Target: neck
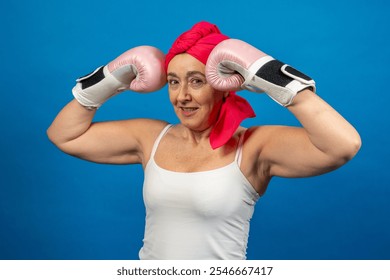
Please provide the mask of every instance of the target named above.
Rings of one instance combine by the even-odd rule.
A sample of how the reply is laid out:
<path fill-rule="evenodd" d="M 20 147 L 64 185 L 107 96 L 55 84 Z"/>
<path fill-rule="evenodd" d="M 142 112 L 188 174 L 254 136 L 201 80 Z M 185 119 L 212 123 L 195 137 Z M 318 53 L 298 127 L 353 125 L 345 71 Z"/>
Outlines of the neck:
<path fill-rule="evenodd" d="M 206 144 L 210 147 L 210 143 L 209 141 L 211 132 L 213 127 L 212 126 L 203 130 L 194 130 L 184 126 L 185 125 L 181 125 L 180 124 L 182 137 L 187 141 L 194 145 L 201 145 Z"/>

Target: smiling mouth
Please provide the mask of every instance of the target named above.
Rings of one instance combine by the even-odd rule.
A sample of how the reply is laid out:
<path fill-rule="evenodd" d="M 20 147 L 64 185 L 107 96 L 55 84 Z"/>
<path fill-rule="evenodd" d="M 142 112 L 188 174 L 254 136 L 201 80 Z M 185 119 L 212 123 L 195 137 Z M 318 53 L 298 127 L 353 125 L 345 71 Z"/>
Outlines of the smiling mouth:
<path fill-rule="evenodd" d="M 194 115 L 199 109 L 199 107 L 180 107 L 181 113 L 182 111 L 183 116 L 190 117 Z"/>
<path fill-rule="evenodd" d="M 187 112 L 193 112 L 199 109 L 197 108 L 199 107 L 180 107 L 182 111 Z"/>

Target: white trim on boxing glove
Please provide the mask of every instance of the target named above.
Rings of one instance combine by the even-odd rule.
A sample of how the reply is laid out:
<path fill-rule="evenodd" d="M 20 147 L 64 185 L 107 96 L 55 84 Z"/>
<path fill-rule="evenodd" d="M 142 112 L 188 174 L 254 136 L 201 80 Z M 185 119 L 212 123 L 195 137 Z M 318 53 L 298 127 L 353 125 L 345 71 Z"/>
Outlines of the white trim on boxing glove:
<path fill-rule="evenodd" d="M 83 106 L 89 109 L 92 108 L 99 108 L 106 100 L 115 95 L 127 89 L 130 86 L 121 82 L 117 79 L 111 74 L 106 66 L 102 66 L 91 73 L 85 76 L 81 77 L 76 80 L 77 83 L 72 90 L 73 95 L 78 102 Z M 85 84 L 87 80 L 92 78 L 94 75 L 98 75 L 99 69 L 102 75 L 101 80 L 99 77 L 95 84 L 89 85 L 85 88 Z M 100 69 L 103 67 L 102 71 Z"/>
<path fill-rule="evenodd" d="M 302 83 L 303 84 L 307 85 L 313 88 L 313 91 L 315 91 L 315 82 L 314 80 L 310 78 L 310 80 L 304 79 L 304 78 L 287 71 L 288 66 L 289 67 L 293 69 L 295 69 L 294 68 L 287 64 L 284 64 L 281 68 L 281 70 L 285 75 L 290 77 Z"/>
<path fill-rule="evenodd" d="M 276 102 L 285 107 L 290 105 L 297 94 L 304 89 L 311 87 L 314 92 L 315 90 L 315 81 L 288 65 L 276 60 L 270 56 L 265 56 L 254 62 L 249 68 L 248 73 L 251 74 L 245 77 L 245 81 L 241 87 L 248 90 L 261 93 L 264 92 L 272 98 Z M 266 71 L 261 72 L 261 69 L 264 67 L 271 67 L 271 69 Z M 266 65 L 267 63 L 271 64 Z"/>
<path fill-rule="evenodd" d="M 246 78 L 245 81 L 242 86 L 246 89 L 248 85 L 250 87 L 251 85 L 247 83 L 247 81 L 251 81 L 259 69 L 265 65 L 267 63 L 273 60 L 275 60 L 274 58 L 268 55 L 257 60 L 249 67 L 248 72 L 251 73 L 251 77 L 250 75 L 247 80 Z M 260 90 L 261 93 L 261 89 L 257 89 Z"/>

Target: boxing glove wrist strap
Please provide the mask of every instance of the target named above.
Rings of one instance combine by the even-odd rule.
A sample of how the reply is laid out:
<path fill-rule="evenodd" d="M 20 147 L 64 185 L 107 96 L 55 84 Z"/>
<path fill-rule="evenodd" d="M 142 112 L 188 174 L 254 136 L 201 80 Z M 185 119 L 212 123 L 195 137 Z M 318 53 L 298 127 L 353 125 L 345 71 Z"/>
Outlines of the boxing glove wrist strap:
<path fill-rule="evenodd" d="M 290 66 L 269 56 L 265 56 L 254 62 L 250 67 L 248 73 L 253 73 L 249 76 L 245 77 L 245 81 L 242 85 L 242 87 L 251 91 L 260 92 L 264 92 L 266 93 L 279 104 L 286 107 L 292 103 L 295 96 L 301 91 L 306 88 L 310 88 L 315 92 L 315 82 L 309 77 Z"/>
<path fill-rule="evenodd" d="M 97 109 L 109 98 L 127 89 L 128 85 L 121 82 L 117 79 L 111 74 L 106 66 L 101 66 L 91 73 L 82 77 L 78 78 L 76 81 L 77 83 L 72 90 L 72 92 L 75 98 L 81 105 L 90 110 Z"/>

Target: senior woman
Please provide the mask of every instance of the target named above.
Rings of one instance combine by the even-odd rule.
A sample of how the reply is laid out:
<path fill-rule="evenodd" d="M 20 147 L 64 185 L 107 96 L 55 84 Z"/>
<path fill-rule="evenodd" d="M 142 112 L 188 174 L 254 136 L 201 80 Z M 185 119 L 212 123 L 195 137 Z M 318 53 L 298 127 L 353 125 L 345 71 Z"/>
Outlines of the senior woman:
<path fill-rule="evenodd" d="M 352 158 L 360 148 L 359 134 L 345 119 L 315 93 L 315 83 L 309 77 L 269 56 L 242 41 L 230 39 L 219 31 L 218 27 L 208 22 L 199 22 L 177 38 L 166 57 L 157 48 L 144 46 L 131 49 L 108 64 L 79 79 L 73 90 L 74 99 L 62 109 L 48 130 L 49 139 L 65 153 L 93 162 L 113 164 L 142 164 L 145 175 L 143 194 L 146 210 L 146 221 L 143 245 L 139 253 L 140 259 L 245 259 L 250 221 L 258 198 L 264 194 L 272 177 L 276 176 L 289 177 L 315 176 L 338 168 Z M 110 97 L 125 90 L 148 92 L 159 90 L 168 81 L 169 98 L 180 123 L 173 125 L 161 120 L 140 119 L 100 122 L 92 122 L 98 108 Z M 272 126 L 258 126 L 247 128 L 239 126 L 243 119 L 255 116 L 250 104 L 234 92 L 242 87 L 254 92 L 265 92 L 277 102 L 286 107 L 301 123 L 302 127 Z"/>

